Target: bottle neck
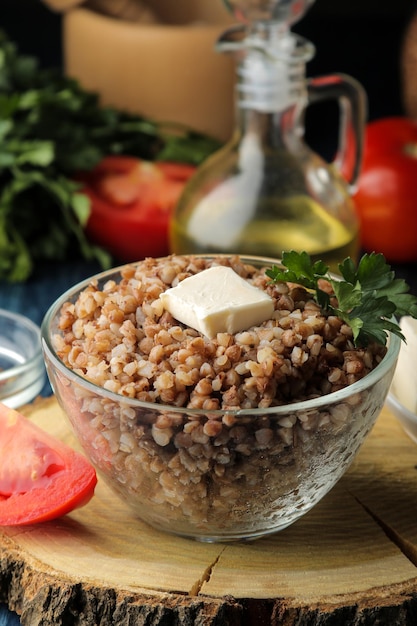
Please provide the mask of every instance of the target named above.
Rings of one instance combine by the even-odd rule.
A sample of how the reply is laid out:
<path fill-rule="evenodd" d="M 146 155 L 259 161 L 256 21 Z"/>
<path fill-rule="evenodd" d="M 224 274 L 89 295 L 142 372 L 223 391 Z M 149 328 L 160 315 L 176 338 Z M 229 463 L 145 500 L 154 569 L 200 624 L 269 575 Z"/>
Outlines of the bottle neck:
<path fill-rule="evenodd" d="M 265 24 L 262 30 L 258 29 L 248 33 L 240 49 L 235 91 L 236 105 L 236 137 L 248 136 L 257 137 L 256 143 L 276 149 L 285 148 L 296 150 L 304 134 L 304 113 L 308 98 L 306 76 L 306 62 L 313 55 L 314 47 L 308 42 L 285 29 L 281 30 Z"/>
<path fill-rule="evenodd" d="M 286 30 L 282 31 L 266 27 L 249 33 L 242 47 L 240 61 L 237 67 L 236 102 L 239 110 L 252 110 L 264 113 L 282 113 L 296 107 L 305 107 L 307 100 L 306 71 L 306 62 L 314 55 L 314 47 L 307 41 Z"/>
<path fill-rule="evenodd" d="M 260 146 L 269 147 L 273 149 L 288 148 L 295 150 L 304 137 L 304 110 L 294 106 L 285 111 L 276 113 L 262 112 L 252 109 L 238 109 L 235 136 L 238 141 L 244 136 L 251 136 L 257 138 L 257 142 Z"/>

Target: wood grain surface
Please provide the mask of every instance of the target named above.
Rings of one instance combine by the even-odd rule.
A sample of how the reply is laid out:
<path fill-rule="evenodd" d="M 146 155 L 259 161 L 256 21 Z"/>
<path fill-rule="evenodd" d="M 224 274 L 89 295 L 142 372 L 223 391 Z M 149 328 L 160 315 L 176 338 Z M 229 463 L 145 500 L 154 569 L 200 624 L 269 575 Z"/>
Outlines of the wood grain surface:
<path fill-rule="evenodd" d="M 352 467 L 336 486 L 313 510 L 287 529 L 267 538 L 247 543 L 207 544 L 176 537 L 154 530 L 134 517 L 127 506 L 99 480 L 95 496 L 87 506 L 53 522 L 25 527 L 0 529 L 0 599 L 20 614 L 23 626 L 98 625 L 180 625 L 205 626 L 264 625 L 303 626 L 416 625 L 417 619 L 417 447 L 403 432 L 395 419 L 385 407 Z M 23 411 L 43 428 L 76 447 L 75 441 L 55 398 L 38 401 Z"/>

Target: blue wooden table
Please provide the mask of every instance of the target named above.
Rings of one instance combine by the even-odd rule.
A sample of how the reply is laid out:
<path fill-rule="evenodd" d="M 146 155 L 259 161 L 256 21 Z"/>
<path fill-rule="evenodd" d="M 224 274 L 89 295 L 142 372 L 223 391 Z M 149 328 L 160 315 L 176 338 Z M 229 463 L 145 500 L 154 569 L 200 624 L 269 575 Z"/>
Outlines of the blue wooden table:
<path fill-rule="evenodd" d="M 21 623 L 18 616 L 14 613 L 8 610 L 6 606 L 0 604 L 0 626 L 19 626 Z"/>

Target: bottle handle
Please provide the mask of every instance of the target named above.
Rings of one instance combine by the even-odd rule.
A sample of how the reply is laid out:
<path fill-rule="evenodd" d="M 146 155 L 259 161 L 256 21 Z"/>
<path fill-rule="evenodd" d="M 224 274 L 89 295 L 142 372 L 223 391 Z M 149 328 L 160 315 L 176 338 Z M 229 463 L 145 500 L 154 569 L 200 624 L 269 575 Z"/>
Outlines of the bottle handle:
<path fill-rule="evenodd" d="M 307 79 L 307 87 L 309 103 L 315 103 L 323 100 L 334 99 L 338 100 L 340 115 L 338 146 L 333 163 L 347 181 L 350 191 L 354 192 L 356 183 L 359 177 L 362 161 L 367 110 L 367 100 L 365 91 L 361 84 L 353 78 L 344 74 L 334 74 L 316 77 Z"/>

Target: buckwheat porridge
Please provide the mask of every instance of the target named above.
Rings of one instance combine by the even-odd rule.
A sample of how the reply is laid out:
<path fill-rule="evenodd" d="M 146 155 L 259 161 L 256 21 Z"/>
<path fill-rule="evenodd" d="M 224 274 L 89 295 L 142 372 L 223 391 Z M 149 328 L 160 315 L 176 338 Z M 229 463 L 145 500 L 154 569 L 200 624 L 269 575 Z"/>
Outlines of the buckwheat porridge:
<path fill-rule="evenodd" d="M 189 535 L 191 526 L 201 535 L 255 535 L 262 530 L 287 526 L 326 491 L 333 474 L 342 473 L 370 426 L 366 413 L 380 411 L 369 389 L 309 410 L 300 410 L 295 403 L 324 396 L 352 384 L 374 369 L 383 359 L 386 349 L 378 344 L 355 350 L 350 328 L 337 317 L 325 316 L 305 288 L 289 284 L 272 284 L 263 270 L 244 263 L 238 256 L 209 258 L 173 255 L 162 260 L 149 259 L 121 268 L 119 280 L 111 279 L 100 285 L 92 280 L 75 301 L 63 304 L 53 341 L 56 352 L 66 367 L 112 394 L 102 395 L 56 376 L 57 391 L 77 409 L 72 424 L 94 464 L 111 476 L 111 485 L 129 500 L 141 519 L 163 527 L 168 519 L 173 532 Z M 163 307 L 159 295 L 186 278 L 219 263 L 233 268 L 240 276 L 271 296 L 275 305 L 272 318 L 255 327 L 233 334 L 219 333 L 211 340 L 174 319 Z M 299 476 L 307 470 L 309 477 L 305 488 L 299 487 Z M 288 503 L 293 507 L 289 518 Z"/>

